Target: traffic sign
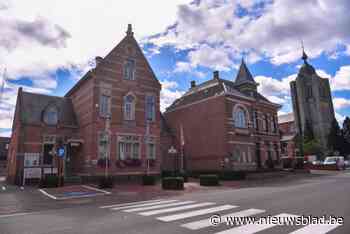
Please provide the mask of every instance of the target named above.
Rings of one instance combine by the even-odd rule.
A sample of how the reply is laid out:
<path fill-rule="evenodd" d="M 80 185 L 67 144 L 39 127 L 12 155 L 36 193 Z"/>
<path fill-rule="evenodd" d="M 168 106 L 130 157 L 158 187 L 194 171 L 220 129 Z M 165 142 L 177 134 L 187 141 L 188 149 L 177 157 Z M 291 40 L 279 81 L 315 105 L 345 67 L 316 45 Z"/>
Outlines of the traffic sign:
<path fill-rule="evenodd" d="M 58 151 L 58 156 L 62 158 L 63 158 L 65 154 L 65 150 L 62 146 L 62 148 L 59 148 Z"/>

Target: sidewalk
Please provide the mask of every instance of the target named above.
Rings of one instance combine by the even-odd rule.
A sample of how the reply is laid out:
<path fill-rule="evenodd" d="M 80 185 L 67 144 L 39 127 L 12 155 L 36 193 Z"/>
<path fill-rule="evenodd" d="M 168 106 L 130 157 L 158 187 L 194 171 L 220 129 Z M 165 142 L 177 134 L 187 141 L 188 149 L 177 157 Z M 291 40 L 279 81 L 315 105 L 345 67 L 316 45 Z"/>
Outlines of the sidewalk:
<path fill-rule="evenodd" d="M 323 176 L 323 175 L 300 174 L 296 173 L 290 173 L 283 176 L 260 179 L 251 179 L 239 181 L 220 181 L 220 186 L 207 187 L 199 185 L 199 179 L 190 178 L 189 182 L 184 185 L 185 189 L 180 191 L 167 190 L 163 190 L 160 183 L 152 186 L 145 186 L 138 184 L 117 184 L 113 189 L 99 190 L 95 184 L 65 186 L 57 188 L 51 188 L 43 189 L 44 193 L 36 187 L 27 186 L 22 190 L 19 186 L 6 185 L 6 191 L 0 190 L 0 215 L 5 214 L 10 214 L 20 212 L 28 212 L 52 209 L 58 209 L 70 207 L 76 205 L 78 206 L 83 204 L 88 205 L 132 202 L 144 200 L 158 199 L 167 197 L 180 196 L 191 193 L 206 193 L 216 191 L 237 189 L 250 187 L 279 186 L 286 183 L 305 183 L 309 178 Z M 0 188 L 4 183 L 0 182 Z"/>

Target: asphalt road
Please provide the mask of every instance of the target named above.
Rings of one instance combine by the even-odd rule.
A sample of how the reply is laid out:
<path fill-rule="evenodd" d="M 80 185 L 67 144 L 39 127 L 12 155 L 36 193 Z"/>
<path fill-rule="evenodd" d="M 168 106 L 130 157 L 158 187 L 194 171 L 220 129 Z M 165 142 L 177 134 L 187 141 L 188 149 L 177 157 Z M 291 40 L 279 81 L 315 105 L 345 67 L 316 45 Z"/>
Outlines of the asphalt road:
<path fill-rule="evenodd" d="M 350 234 L 350 172 L 337 175 L 307 178 L 303 180 L 274 183 L 269 185 L 214 192 L 186 194 L 182 196 L 162 198 L 163 200 L 121 206 L 114 202 L 98 202 L 69 207 L 23 213 L 16 213 L 11 216 L 0 216 L 0 234 L 12 233 L 25 234 L 58 233 L 62 234 L 81 233 L 88 234 L 92 233 L 105 234 L 113 233 L 132 234 L 140 233 L 159 234 L 182 233 L 216 233 L 221 232 L 226 233 L 289 233 L 300 230 L 294 233 L 335 233 Z M 274 216 L 282 214 L 291 217 L 305 215 L 319 216 L 326 215 L 332 215 L 344 218 L 344 224 L 337 227 L 315 225 L 311 226 L 290 226 L 286 225 L 280 226 L 252 225 L 228 226 L 224 223 L 217 226 L 209 226 L 205 220 L 213 214 L 228 214 L 236 212 L 252 213 L 254 217 Z M 112 207 L 100 208 L 108 205 L 117 205 Z M 189 228 L 201 228 L 193 231 Z"/>

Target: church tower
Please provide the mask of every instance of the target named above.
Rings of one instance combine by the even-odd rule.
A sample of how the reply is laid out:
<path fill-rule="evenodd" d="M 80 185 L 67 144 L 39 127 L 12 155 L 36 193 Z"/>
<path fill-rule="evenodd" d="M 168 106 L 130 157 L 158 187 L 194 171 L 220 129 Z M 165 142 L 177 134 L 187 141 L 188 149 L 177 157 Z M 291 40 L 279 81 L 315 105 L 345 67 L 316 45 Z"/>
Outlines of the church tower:
<path fill-rule="evenodd" d="M 316 72 L 313 66 L 307 62 L 308 57 L 303 48 L 303 53 L 302 58 L 304 62 L 300 69 L 296 79 L 290 83 L 293 109 L 297 130 L 299 134 L 304 135 L 305 133 L 306 126 L 309 125 L 313 131 L 314 138 L 319 140 L 325 150 L 327 146 L 327 139 L 331 126 L 332 121 L 335 117 L 330 87 L 329 80 L 325 78 L 321 78 Z"/>

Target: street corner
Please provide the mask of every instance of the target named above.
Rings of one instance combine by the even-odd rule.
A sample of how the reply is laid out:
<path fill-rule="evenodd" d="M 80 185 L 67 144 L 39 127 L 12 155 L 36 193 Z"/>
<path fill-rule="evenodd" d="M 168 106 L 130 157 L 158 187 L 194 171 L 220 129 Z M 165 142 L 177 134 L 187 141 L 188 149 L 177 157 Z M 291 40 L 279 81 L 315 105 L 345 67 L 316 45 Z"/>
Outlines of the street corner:
<path fill-rule="evenodd" d="M 94 196 L 108 195 L 112 193 L 110 192 L 105 190 L 99 189 L 93 186 L 87 185 L 71 185 L 73 186 L 68 186 L 53 188 L 46 188 L 38 189 L 42 194 L 54 200 L 65 200 L 79 198 L 96 197 Z"/>

